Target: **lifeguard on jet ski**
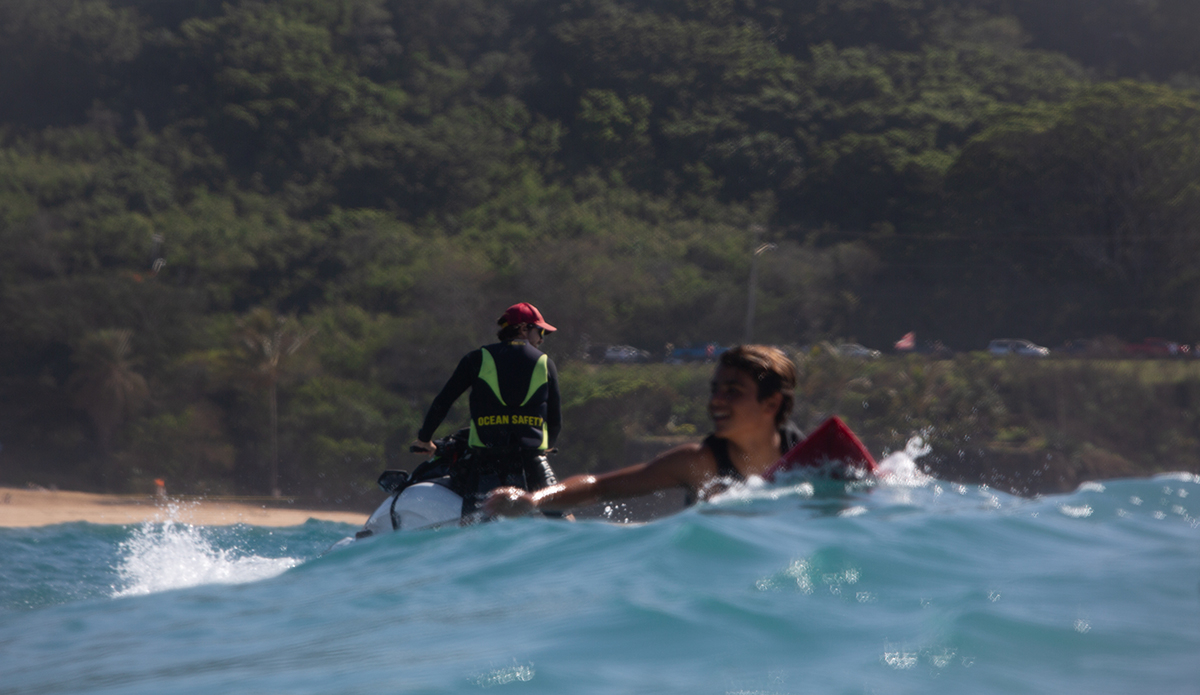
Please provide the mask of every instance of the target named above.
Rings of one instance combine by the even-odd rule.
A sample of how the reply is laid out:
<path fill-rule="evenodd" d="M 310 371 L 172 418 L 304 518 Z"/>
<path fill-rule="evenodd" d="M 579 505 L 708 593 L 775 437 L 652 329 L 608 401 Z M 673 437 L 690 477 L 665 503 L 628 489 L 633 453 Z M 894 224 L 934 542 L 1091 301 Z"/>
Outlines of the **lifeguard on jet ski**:
<path fill-rule="evenodd" d="M 510 306 L 498 320 L 497 342 L 472 351 L 462 358 L 449 380 L 433 401 L 410 451 L 433 454 L 410 475 L 400 471 L 385 471 L 378 484 L 392 496 L 371 516 L 360 535 L 371 535 L 387 530 L 425 528 L 455 521 L 473 521 L 484 498 L 493 488 L 514 486 L 531 492 L 557 483 L 546 457 L 562 426 L 557 372 L 554 362 L 537 348 L 555 328 L 546 322 L 537 308 L 525 302 Z M 455 401 L 470 389 L 470 427 L 445 439 L 433 441 L 432 437 Z"/>
<path fill-rule="evenodd" d="M 497 481 L 519 482 L 510 476 L 502 477 L 479 467 L 487 462 L 480 461 L 469 445 L 469 429 L 463 429 L 437 441 L 435 454 L 417 466 L 411 474 L 404 470 L 386 469 L 378 478 L 378 485 L 387 495 L 357 533 L 338 542 L 330 549 L 342 547 L 357 540 L 398 531 L 409 531 L 472 524 L 483 520 L 483 513 L 478 509 L 477 494 L 464 494 L 464 490 L 477 490 L 480 483 L 472 482 L 480 476 L 489 481 L 481 484 L 497 486 Z M 546 516 L 561 517 L 558 513 L 550 512 Z"/>

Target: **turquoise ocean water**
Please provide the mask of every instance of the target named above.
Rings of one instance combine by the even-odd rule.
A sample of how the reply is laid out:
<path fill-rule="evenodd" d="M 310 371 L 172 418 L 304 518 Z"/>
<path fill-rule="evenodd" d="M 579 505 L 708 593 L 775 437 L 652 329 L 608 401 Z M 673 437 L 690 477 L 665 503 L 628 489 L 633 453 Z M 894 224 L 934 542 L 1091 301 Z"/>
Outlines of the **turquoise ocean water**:
<path fill-rule="evenodd" d="M 1200 477 L 1180 474 L 1088 484 L 1071 494 L 1030 499 L 907 475 L 851 490 L 829 481 L 740 490 L 676 515 L 637 525 L 528 519 L 376 538 L 321 555 L 355 526 L 314 521 L 292 528 L 194 527 L 168 521 L 140 526 L 69 524 L 33 529 L 0 529 L 0 693 L 479 693 L 1159 693 L 1200 693 Z"/>

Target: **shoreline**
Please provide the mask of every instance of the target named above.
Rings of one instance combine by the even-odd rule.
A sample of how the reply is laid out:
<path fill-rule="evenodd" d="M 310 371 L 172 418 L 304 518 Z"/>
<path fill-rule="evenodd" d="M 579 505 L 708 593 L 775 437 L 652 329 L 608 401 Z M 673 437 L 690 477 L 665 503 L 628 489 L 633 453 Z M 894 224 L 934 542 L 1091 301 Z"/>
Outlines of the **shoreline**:
<path fill-rule="evenodd" d="M 17 528 L 35 527 L 74 522 L 121 525 L 168 521 L 204 526 L 234 525 L 239 524 L 276 527 L 300 525 L 311 519 L 359 525 L 365 522 L 367 514 L 355 512 L 282 508 L 239 501 L 223 501 L 219 499 L 181 499 L 168 497 L 160 501 L 153 496 L 115 495 L 55 490 L 0 487 L 0 527 Z"/>

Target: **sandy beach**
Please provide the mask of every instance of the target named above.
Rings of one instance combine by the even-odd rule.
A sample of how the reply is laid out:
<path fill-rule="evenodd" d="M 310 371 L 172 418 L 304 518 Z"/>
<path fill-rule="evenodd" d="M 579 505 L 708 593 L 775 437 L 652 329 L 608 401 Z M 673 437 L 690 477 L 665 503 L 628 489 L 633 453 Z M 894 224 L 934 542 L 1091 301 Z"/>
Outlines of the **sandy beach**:
<path fill-rule="evenodd" d="M 186 500 L 174 499 L 158 500 L 151 496 L 111 495 L 51 490 L 0 487 L 0 527 L 32 527 L 79 521 L 101 524 L 121 525 L 170 520 L 196 525 L 222 525 L 243 524 L 259 526 L 289 526 L 302 524 L 310 518 L 360 525 L 365 521 L 366 515 L 361 513 L 283 508 L 253 503 L 215 500 Z"/>

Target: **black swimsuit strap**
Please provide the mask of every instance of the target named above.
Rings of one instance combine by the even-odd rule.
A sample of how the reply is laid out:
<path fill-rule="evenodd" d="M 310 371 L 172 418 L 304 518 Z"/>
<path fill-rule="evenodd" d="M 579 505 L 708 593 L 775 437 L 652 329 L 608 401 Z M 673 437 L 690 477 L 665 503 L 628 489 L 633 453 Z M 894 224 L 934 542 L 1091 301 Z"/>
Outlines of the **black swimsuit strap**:
<path fill-rule="evenodd" d="M 718 478 L 730 478 L 740 481 L 745 479 L 733 464 L 728 451 L 728 441 L 718 437 L 714 434 L 710 434 L 703 442 L 703 446 L 711 451 L 716 461 Z"/>
<path fill-rule="evenodd" d="M 729 454 L 728 441 L 718 437 L 714 434 L 710 434 L 704 441 L 702 445 L 710 449 L 713 454 L 717 464 L 718 477 L 732 479 L 736 481 L 745 481 L 744 477 L 734 465 Z M 803 433 L 798 427 L 789 421 L 785 423 L 779 430 L 780 435 L 780 455 L 784 454 L 803 439 Z"/>

